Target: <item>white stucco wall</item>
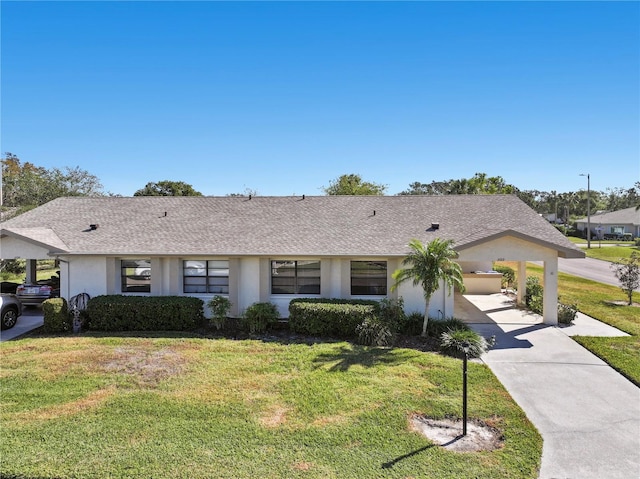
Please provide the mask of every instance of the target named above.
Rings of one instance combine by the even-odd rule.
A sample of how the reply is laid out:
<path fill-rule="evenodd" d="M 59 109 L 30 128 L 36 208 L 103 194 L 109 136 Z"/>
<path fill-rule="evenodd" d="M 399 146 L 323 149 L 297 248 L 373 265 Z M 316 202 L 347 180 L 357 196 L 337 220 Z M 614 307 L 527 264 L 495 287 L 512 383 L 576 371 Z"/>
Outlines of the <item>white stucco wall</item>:
<path fill-rule="evenodd" d="M 63 256 L 60 267 L 61 275 L 61 295 L 67 299 L 79 293 L 88 293 L 91 297 L 107 294 L 121 294 L 121 258 L 94 256 Z M 233 304 L 231 315 L 239 317 L 247 307 L 257 301 L 270 301 L 276 304 L 282 317 L 288 317 L 288 304 L 296 295 L 270 295 L 270 263 L 268 258 L 236 258 L 230 260 L 230 292 L 229 297 Z M 350 258 L 328 258 L 321 260 L 321 296 L 329 298 L 355 298 L 379 300 L 386 296 L 350 296 Z M 168 257 L 152 257 L 151 265 L 151 295 L 182 295 L 182 260 L 188 258 Z M 424 301 L 421 288 L 415 288 L 409 283 L 400 286 L 397 291 L 391 292 L 392 275 L 398 264 L 397 259 L 388 259 L 388 298 L 404 297 L 406 312 L 424 312 Z M 430 316 L 435 317 L 447 317 L 453 314 L 453 298 L 439 291 L 433 296 L 430 306 Z M 213 294 L 193 294 L 206 304 Z M 33 253 L 38 251 L 32 251 L 23 244 L 19 251 L 23 254 L 27 251 Z M 210 315 L 205 305 L 205 315 Z"/>
<path fill-rule="evenodd" d="M 51 259 L 48 249 L 12 237 L 6 236 L 0 239 L 0 259 Z"/>
<path fill-rule="evenodd" d="M 249 306 L 255 302 L 260 302 L 260 258 L 241 258 L 239 262 L 238 289 L 238 311 L 240 315 Z"/>
<path fill-rule="evenodd" d="M 494 240 L 490 242 L 482 244 L 459 251 L 458 263 L 473 262 L 481 262 L 483 261 L 491 263 L 495 261 L 544 261 L 553 258 L 557 258 L 557 252 L 552 249 L 514 237 L 506 236 Z"/>
<path fill-rule="evenodd" d="M 106 294 L 108 290 L 107 285 L 107 279 L 109 275 L 107 273 L 107 258 L 99 256 L 80 256 L 76 257 L 61 258 L 61 266 L 61 295 L 68 299 L 73 296 L 82 293 L 88 293 L 91 297 Z"/>

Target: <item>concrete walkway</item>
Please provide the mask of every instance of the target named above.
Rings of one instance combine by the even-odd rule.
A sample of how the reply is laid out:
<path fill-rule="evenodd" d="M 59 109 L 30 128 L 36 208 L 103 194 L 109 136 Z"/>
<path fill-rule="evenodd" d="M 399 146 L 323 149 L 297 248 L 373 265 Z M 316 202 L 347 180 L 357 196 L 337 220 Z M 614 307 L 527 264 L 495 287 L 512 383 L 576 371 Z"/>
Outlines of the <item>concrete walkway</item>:
<path fill-rule="evenodd" d="M 17 323 L 13 328 L 6 330 L 0 331 L 0 342 L 4 341 L 8 341 L 19 337 L 43 325 L 44 324 L 42 308 L 38 307 L 36 308 L 27 308 L 23 309 L 23 314 L 18 319 Z"/>
<path fill-rule="evenodd" d="M 569 335 L 621 336 L 625 333 L 581 314 L 573 326 L 564 328 L 543 325 L 540 316 L 515 309 L 504 294 L 456 297 L 456 314 L 469 322 L 474 329 L 484 336 L 496 336 L 496 346 L 481 358 L 487 364 L 538 429 L 544 440 L 540 479 L 640 479 L 640 389 L 570 338 Z"/>

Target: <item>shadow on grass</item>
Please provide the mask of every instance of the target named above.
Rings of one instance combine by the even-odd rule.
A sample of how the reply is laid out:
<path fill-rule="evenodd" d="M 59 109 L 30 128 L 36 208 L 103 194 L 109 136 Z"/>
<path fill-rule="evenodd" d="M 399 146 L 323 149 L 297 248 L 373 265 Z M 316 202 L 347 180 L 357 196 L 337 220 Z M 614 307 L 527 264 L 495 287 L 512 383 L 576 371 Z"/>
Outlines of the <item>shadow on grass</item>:
<path fill-rule="evenodd" d="M 392 348 L 370 347 L 353 344 L 341 346 L 338 351 L 330 353 L 324 353 L 317 356 L 314 360 L 316 367 L 319 368 L 328 365 L 332 365 L 327 369 L 334 372 L 339 371 L 347 371 L 353 366 L 357 365 L 368 368 L 381 364 L 387 365 L 407 361 L 403 354 L 398 354 L 398 350 Z"/>
<path fill-rule="evenodd" d="M 394 467 L 397 463 L 405 459 L 407 459 L 436 446 L 436 445 L 432 444 L 423 447 L 411 452 L 398 457 L 388 462 L 382 464 L 382 469 L 390 469 Z M 456 440 L 452 441 L 453 442 Z"/>

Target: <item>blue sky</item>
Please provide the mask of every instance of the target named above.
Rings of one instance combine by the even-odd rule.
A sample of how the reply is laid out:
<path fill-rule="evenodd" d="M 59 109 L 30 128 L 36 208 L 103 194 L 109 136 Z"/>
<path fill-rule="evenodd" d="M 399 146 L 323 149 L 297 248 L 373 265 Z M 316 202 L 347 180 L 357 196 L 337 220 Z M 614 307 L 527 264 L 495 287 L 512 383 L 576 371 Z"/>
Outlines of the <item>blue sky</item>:
<path fill-rule="evenodd" d="M 572 191 L 587 188 L 582 172 L 591 174 L 591 189 L 630 187 L 640 179 L 640 4 L 636 2 L 58 2 L 1 2 L 2 150 L 43 167 L 78 166 L 99 177 L 107 191 L 128 196 L 151 181 L 184 180 L 206 195 L 223 195 L 253 189 L 263 195 L 322 194 L 321 188 L 342 174 L 358 173 L 366 180 L 388 185 L 388 194 L 400 193 L 411 183 L 472 177 L 477 171 L 499 176 L 521 189 Z"/>

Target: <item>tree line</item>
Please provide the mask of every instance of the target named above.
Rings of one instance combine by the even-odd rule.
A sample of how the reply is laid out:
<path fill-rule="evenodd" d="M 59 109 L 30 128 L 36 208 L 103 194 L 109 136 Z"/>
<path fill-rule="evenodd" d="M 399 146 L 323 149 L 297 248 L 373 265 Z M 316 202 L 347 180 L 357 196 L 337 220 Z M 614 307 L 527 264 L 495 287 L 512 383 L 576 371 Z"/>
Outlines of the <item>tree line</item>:
<path fill-rule="evenodd" d="M 95 175 L 78 167 L 50 168 L 39 167 L 29 162 L 22 162 L 19 157 L 7 152 L 1 160 L 2 174 L 0 201 L 3 210 L 12 209 L 16 213 L 30 209 L 62 196 L 117 196 L 104 190 L 100 181 Z M 508 183 L 500 176 L 490 176 L 484 173 L 476 173 L 473 177 L 425 183 L 417 181 L 410 184 L 408 188 L 396 195 L 502 194 L 514 194 L 538 213 L 553 216 L 561 221 L 570 222 L 572 218 L 587 216 L 587 191 L 583 189 L 568 192 L 529 190 L 522 190 Z M 630 188 L 608 188 L 604 191 L 590 190 L 590 209 L 592 214 L 598 211 L 611 211 L 640 206 L 640 181 Z M 330 181 L 329 186 L 321 188 L 326 195 L 386 195 L 389 186 L 365 180 L 358 174 L 344 174 Z M 135 192 L 133 196 L 204 196 L 190 184 L 180 181 L 163 180 L 156 182 L 150 182 Z M 230 193 L 226 196 L 258 196 L 258 191 L 248 189 L 241 193 Z"/>

